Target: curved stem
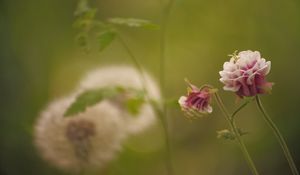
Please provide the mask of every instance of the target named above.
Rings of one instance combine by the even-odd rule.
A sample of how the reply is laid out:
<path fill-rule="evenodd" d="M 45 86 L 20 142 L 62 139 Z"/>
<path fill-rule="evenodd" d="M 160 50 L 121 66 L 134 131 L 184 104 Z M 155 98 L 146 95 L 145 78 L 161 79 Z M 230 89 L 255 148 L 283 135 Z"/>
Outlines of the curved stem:
<path fill-rule="evenodd" d="M 272 130 L 278 141 L 280 145 L 283 150 L 285 156 L 288 162 L 290 167 L 293 174 L 294 175 L 299 175 L 299 173 L 295 164 L 292 157 L 288 147 L 284 139 L 284 138 L 276 125 L 272 120 L 265 110 L 259 97 L 260 96 L 256 96 L 256 102 L 259 109 L 263 115 L 264 119 L 269 126 Z"/>
<path fill-rule="evenodd" d="M 259 175 L 259 174 L 247 149 L 243 141 L 240 136 L 240 134 L 232 117 L 233 117 L 233 113 L 232 115 L 230 115 L 220 97 L 217 92 L 216 94 L 215 92 L 215 98 L 219 107 L 224 115 L 226 119 L 229 124 L 232 131 L 233 131 L 237 141 L 244 156 L 246 161 L 247 161 L 248 165 L 251 170 L 253 175 Z M 237 109 L 237 112 L 234 112 L 234 115 L 240 110 L 244 107 Z M 246 106 L 245 104 L 244 106 Z"/>
<path fill-rule="evenodd" d="M 248 104 L 253 100 L 248 100 L 241 105 L 233 112 L 231 116 L 231 117 L 233 121 L 237 113 L 241 110 Z"/>
<path fill-rule="evenodd" d="M 131 50 L 128 45 L 123 38 L 119 35 L 118 36 L 118 40 L 119 38 L 120 42 L 125 49 L 128 54 L 130 57 L 134 65 L 138 71 L 141 75 L 140 77 L 142 81 L 143 89 L 146 93 L 146 81 L 144 75 L 144 73 L 142 67 Z"/>
<path fill-rule="evenodd" d="M 133 62 L 135 66 L 138 70 L 143 76 L 143 71 L 141 66 L 131 50 L 130 49 L 128 45 L 123 38 L 119 35 L 118 36 L 118 37 L 121 43 L 129 55 Z"/>

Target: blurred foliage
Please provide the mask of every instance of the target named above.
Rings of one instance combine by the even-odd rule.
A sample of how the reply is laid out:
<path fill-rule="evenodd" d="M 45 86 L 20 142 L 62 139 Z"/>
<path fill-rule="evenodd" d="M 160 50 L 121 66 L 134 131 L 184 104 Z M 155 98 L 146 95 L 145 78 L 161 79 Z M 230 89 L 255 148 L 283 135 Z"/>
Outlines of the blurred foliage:
<path fill-rule="evenodd" d="M 77 82 L 86 71 L 98 67 L 113 64 L 132 64 L 124 48 L 117 42 L 112 42 L 110 46 L 102 52 L 92 52 L 88 55 L 81 51 L 74 42 L 77 31 L 71 26 L 75 20 L 74 14 L 77 4 L 75 0 L 30 0 L 24 1 L 0 0 L 0 53 L 1 109 L 2 113 L 0 121 L 0 173 L 6 175 L 36 174 L 51 175 L 67 174 L 49 165 L 40 158 L 33 144 L 32 127 L 40 112 L 47 103 L 73 90 Z M 167 31 L 167 80 L 167 96 L 171 98 L 178 97 L 185 93 L 185 84 L 183 80 L 186 76 L 198 86 L 209 83 L 221 89 L 218 72 L 222 67 L 223 62 L 228 59 L 227 55 L 235 50 L 259 50 L 264 58 L 272 61 L 272 68 L 269 80 L 276 83 L 271 94 L 262 98 L 266 108 L 285 136 L 296 161 L 296 165 L 300 166 L 299 116 L 300 90 L 299 76 L 300 54 L 300 0 L 259 0 L 245 1 L 235 0 L 221 1 L 177 0 L 172 11 Z M 173 162 L 176 174 L 193 175 L 197 174 L 210 175 L 218 175 L 249 174 L 249 170 L 236 145 L 215 138 L 215 131 L 228 127 L 216 107 L 213 114 L 203 119 L 190 122 L 185 119 L 179 108 L 169 109 L 169 119 L 172 141 Z M 163 162 L 163 144 L 161 140 L 161 128 L 159 124 L 143 135 L 133 137 L 125 143 L 124 148 L 116 160 L 109 165 L 101 174 L 138 175 L 166 174 Z M 261 174 L 269 174 L 276 175 L 289 174 L 289 169 L 279 146 L 260 116 L 254 103 L 250 103 L 237 117 L 237 121 L 242 128 L 250 132 L 244 138 Z M 96 17 L 101 20 L 117 17 L 143 19 L 159 23 L 161 6 L 159 0 L 144 1 L 134 0 L 121 1 L 117 0 L 99 0 L 93 2 L 92 6 L 98 9 Z M 124 27 L 120 32 L 144 67 L 157 78 L 158 74 L 159 46 L 159 30 L 150 31 Z M 240 104 L 231 93 L 221 92 L 228 107 L 232 110 Z"/>
<path fill-rule="evenodd" d="M 122 87 L 108 87 L 104 88 L 101 88 L 97 89 L 87 90 L 78 95 L 77 96 L 75 100 L 68 108 L 64 114 L 65 117 L 71 117 L 79 113 L 84 112 L 87 108 L 97 104 L 98 103 L 105 99 L 118 101 L 122 103 L 127 111 L 134 116 L 138 114 L 141 105 L 144 104 L 145 100 L 145 92 L 139 90 L 131 89 L 126 89 Z"/>

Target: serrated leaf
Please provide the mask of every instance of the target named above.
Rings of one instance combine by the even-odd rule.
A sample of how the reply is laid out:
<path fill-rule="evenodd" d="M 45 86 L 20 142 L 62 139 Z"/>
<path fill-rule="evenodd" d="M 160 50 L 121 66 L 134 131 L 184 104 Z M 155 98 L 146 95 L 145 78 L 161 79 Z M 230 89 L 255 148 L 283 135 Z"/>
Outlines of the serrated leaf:
<path fill-rule="evenodd" d="M 141 27 L 146 29 L 150 29 L 154 30 L 159 29 L 159 25 L 152 23 L 150 21 L 142 19 L 128 18 L 111 18 L 107 21 L 110 23 L 118 25 L 123 25 L 129 27 L 133 27 L 137 28 Z"/>
<path fill-rule="evenodd" d="M 66 117 L 74 115 L 85 111 L 87 107 L 94 105 L 106 98 L 110 98 L 114 97 L 119 94 L 119 91 L 115 88 L 100 88 L 102 89 L 89 90 L 85 92 L 84 92 L 77 97 L 74 103 L 69 106 L 64 115 Z"/>
<path fill-rule="evenodd" d="M 99 50 L 102 51 L 114 40 L 117 35 L 116 32 L 112 31 L 106 31 L 101 33 L 100 33 L 98 37 L 98 40 L 100 45 Z"/>

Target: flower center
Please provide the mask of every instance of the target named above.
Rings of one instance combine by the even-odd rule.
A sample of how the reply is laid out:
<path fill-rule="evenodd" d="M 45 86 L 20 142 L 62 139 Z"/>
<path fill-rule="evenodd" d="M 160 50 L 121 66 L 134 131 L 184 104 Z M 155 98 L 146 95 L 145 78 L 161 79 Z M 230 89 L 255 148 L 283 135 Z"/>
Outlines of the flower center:
<path fill-rule="evenodd" d="M 92 122 L 82 119 L 78 120 L 70 121 L 67 126 L 66 131 L 66 136 L 72 144 L 74 148 L 76 156 L 80 159 L 83 160 L 87 160 L 89 151 L 91 146 L 90 145 L 90 138 L 94 136 L 95 134 L 95 126 Z"/>

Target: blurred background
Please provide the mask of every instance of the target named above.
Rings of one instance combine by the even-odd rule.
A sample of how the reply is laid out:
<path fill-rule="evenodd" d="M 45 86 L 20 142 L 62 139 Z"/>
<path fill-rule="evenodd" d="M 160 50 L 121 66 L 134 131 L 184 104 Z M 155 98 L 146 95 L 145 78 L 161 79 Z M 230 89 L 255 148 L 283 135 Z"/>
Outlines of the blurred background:
<path fill-rule="evenodd" d="M 104 52 L 98 52 L 96 47 L 87 55 L 74 42 L 76 32 L 72 27 L 77 0 L 28 0 L 24 1 L 10 0 L 0 0 L 0 94 L 1 109 L 0 122 L 0 175 L 61 175 L 68 174 L 57 169 L 41 159 L 33 144 L 32 127 L 42 109 L 52 100 L 64 95 L 73 90 L 84 73 L 94 68 L 115 64 L 132 64 L 122 45 L 115 40 Z M 299 113 L 300 97 L 300 51 L 300 0 L 254 0 L 250 1 L 230 0 L 176 0 L 172 10 L 167 30 L 166 73 L 167 97 L 176 98 L 186 93 L 186 86 L 183 79 L 188 77 L 196 86 L 208 83 L 222 89 L 218 73 L 222 68 L 223 62 L 229 59 L 227 55 L 237 50 L 259 50 L 264 58 L 272 61 L 272 69 L 268 79 L 276 83 L 271 94 L 262 97 L 265 107 L 286 138 L 296 164 L 300 169 L 300 117 Z M 185 119 L 179 109 L 169 109 L 169 119 L 173 162 L 176 175 L 240 175 L 251 174 L 238 147 L 233 142 L 216 139 L 216 130 L 227 129 L 227 124 L 219 110 L 215 108 L 214 113 L 202 119 L 191 121 Z M 144 133 L 133 137 L 127 140 L 117 158 L 98 174 L 119 175 L 141 175 L 166 174 L 163 159 L 163 138 L 160 123 Z M 261 174 L 284 175 L 291 174 L 287 163 L 277 141 L 263 120 L 254 103 L 252 103 L 241 112 L 238 119 L 238 125 L 250 133 L 243 138 Z M 93 0 L 93 6 L 98 8 L 97 18 L 104 19 L 111 17 L 130 17 L 148 19 L 159 24 L 161 8 L 159 0 Z M 145 69 L 159 80 L 159 30 L 123 29 L 123 36 Z M 233 94 L 222 91 L 221 95 L 230 111 L 237 107 L 236 98 Z"/>

